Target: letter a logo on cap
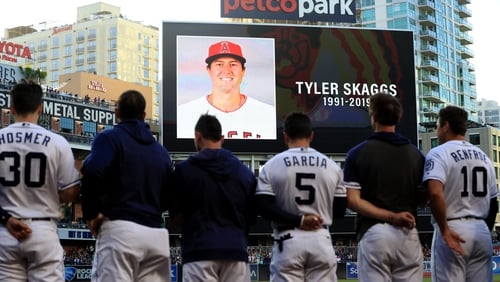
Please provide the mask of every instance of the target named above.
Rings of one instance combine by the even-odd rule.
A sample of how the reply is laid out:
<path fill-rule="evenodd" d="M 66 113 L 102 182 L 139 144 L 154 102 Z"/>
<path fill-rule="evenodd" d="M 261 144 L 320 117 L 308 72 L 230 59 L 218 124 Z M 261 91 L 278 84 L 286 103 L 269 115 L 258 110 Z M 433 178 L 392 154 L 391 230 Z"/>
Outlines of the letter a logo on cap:
<path fill-rule="evenodd" d="M 207 64 L 209 64 L 214 60 L 217 58 L 225 56 L 233 57 L 237 59 L 242 62 L 243 65 L 246 61 L 246 60 L 243 56 L 241 48 L 238 44 L 228 41 L 222 41 L 214 44 L 210 46 L 208 52 L 208 56 L 205 60 Z"/>
<path fill-rule="evenodd" d="M 220 49 L 219 53 L 231 53 L 229 45 L 229 42 L 225 41 L 221 42 L 220 43 Z"/>

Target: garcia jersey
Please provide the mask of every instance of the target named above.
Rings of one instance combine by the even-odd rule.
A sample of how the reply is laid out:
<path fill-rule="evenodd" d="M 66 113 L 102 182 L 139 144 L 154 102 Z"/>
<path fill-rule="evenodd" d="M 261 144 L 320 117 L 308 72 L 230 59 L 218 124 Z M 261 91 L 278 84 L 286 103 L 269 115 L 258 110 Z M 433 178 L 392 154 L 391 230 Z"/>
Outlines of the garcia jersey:
<path fill-rule="evenodd" d="M 447 217 L 449 219 L 458 218 L 468 216 L 483 218 L 487 217 L 489 211 L 490 199 L 498 196 L 498 190 L 494 168 L 493 164 L 486 154 L 479 148 L 465 141 L 453 140 L 445 143 L 430 150 L 426 158 L 423 180 L 424 182 L 431 179 L 437 180 L 443 183 Z"/>
<path fill-rule="evenodd" d="M 346 197 L 346 190 L 343 184 L 343 176 L 340 168 L 335 162 L 325 155 L 309 147 L 301 147 L 299 148 L 291 148 L 275 156 L 266 162 L 259 174 L 256 195 L 268 195 L 275 196 L 276 202 L 284 211 L 295 214 L 301 214 L 314 213 L 320 215 L 324 221 L 324 225 L 331 225 L 333 218 L 332 214 L 334 201 L 334 197 Z"/>
<path fill-rule="evenodd" d="M 220 122 L 222 127 L 222 133 L 226 139 L 276 139 L 276 112 L 274 107 L 247 96 L 245 102 L 241 107 L 234 111 L 226 112 L 219 109 L 210 104 L 207 95 L 179 106 L 177 114 L 177 138 L 194 138 L 194 127 L 201 114 L 210 114 L 216 116 Z"/>
<path fill-rule="evenodd" d="M 60 204 L 58 192 L 79 183 L 79 174 L 75 167 L 75 160 L 69 144 L 66 139 L 61 136 L 32 123 L 24 122 L 18 122 L 0 130 L 0 205 L 13 216 L 19 218 L 47 218 L 60 219 Z"/>

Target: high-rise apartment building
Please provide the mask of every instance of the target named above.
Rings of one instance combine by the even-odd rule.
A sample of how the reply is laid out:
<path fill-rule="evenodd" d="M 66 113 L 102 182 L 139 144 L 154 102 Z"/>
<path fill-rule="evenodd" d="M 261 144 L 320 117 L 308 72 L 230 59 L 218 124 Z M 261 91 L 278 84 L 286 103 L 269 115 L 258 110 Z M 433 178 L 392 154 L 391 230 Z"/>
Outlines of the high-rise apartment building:
<path fill-rule="evenodd" d="M 475 55 L 470 47 L 473 43 L 472 37 L 468 34 L 472 29 L 472 25 L 468 20 L 471 16 L 471 11 L 466 7 L 472 0 L 356 0 L 356 24 L 336 23 L 318 23 L 322 25 L 349 26 L 366 28 L 412 30 L 414 34 L 414 42 L 418 107 L 417 111 L 419 124 L 423 125 L 422 130 L 427 126 L 434 127 L 438 115 L 439 109 L 447 105 L 455 105 L 464 108 L 469 114 L 469 119 L 477 123 L 478 117 L 475 69 L 470 60 Z M 291 21 L 265 20 L 233 19 L 233 21 L 252 22 L 265 22 L 287 23 Z"/>
<path fill-rule="evenodd" d="M 152 88 L 153 98 L 150 105 L 153 119 L 159 120 L 160 116 L 159 51 L 159 27 L 144 25 L 140 22 L 127 19 L 122 16 L 118 7 L 101 2 L 77 8 L 77 22 L 49 28 L 43 26 L 39 29 L 32 27 L 17 27 L 6 30 L 5 35 L 7 41 L 29 47 L 31 54 L 31 60 L 26 59 L 17 63 L 22 66 L 26 66 L 48 72 L 44 83 L 50 87 L 58 88 L 66 82 L 59 80 L 61 76 L 77 72 L 88 72 L 102 76 L 140 84 Z"/>
<path fill-rule="evenodd" d="M 414 31 L 415 58 L 418 105 L 417 113 L 420 124 L 428 124 L 434 126 L 438 116 L 439 109 L 446 105 L 455 105 L 464 108 L 469 114 L 470 121 L 478 121 L 477 98 L 475 85 L 476 81 L 474 65 L 469 61 L 474 55 L 470 47 L 474 39 L 467 33 L 473 29 L 468 20 L 471 16 L 471 11 L 466 7 L 472 0 L 394 0 L 390 1 L 382 0 L 356 0 L 357 22 L 356 27 L 401 29 Z"/>

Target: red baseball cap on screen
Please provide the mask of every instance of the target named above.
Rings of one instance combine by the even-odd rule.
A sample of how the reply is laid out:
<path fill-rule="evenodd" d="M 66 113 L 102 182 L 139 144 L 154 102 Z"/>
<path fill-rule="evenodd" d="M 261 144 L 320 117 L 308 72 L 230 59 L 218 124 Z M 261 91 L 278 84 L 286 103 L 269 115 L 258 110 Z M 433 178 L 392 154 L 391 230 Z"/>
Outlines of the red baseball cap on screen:
<path fill-rule="evenodd" d="M 217 58 L 226 56 L 233 57 L 239 60 L 243 64 L 247 61 L 243 56 L 241 48 L 238 44 L 228 41 L 220 41 L 210 46 L 208 52 L 208 56 L 205 61 L 208 65 Z"/>

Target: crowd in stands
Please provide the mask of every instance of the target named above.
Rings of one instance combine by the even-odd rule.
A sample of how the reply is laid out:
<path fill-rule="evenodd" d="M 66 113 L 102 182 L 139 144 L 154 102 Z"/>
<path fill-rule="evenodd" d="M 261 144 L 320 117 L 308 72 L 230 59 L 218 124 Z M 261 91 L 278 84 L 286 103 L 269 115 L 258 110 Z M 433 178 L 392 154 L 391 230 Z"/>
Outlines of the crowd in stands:
<path fill-rule="evenodd" d="M 95 249 L 94 244 L 90 243 L 89 245 L 83 246 L 64 246 L 65 256 L 65 265 L 91 265 Z M 249 262 L 252 264 L 269 264 L 271 260 L 273 246 L 248 246 Z M 335 249 L 337 256 L 337 262 L 342 263 L 356 261 L 356 254 L 357 250 L 356 246 L 336 246 Z M 182 264 L 181 249 L 180 247 L 170 247 L 171 264 Z M 422 250 L 424 254 L 424 260 L 430 260 L 430 253 L 431 251 L 428 245 L 424 243 Z M 493 253 L 493 255 L 500 255 L 500 246 L 495 246 Z"/>
<path fill-rule="evenodd" d="M 89 243 L 89 245 L 83 246 L 65 246 L 65 264 L 70 265 L 91 265 L 92 259 L 94 252 L 94 243 Z M 344 240 L 337 240 L 333 242 L 337 257 L 337 262 L 342 263 L 356 261 L 357 247 L 357 242 L 353 239 L 348 239 Z M 249 262 L 253 264 L 269 264 L 272 256 L 272 245 L 261 245 L 259 246 L 248 246 Z M 88 225 L 80 221 L 75 221 L 73 222 L 59 222 L 59 228 L 88 229 Z M 173 264 L 182 264 L 181 247 L 170 247 L 171 263 Z M 424 260 L 430 260 L 431 253 L 430 242 L 422 242 L 422 249 L 424 256 Z M 496 256 L 500 256 L 500 242 L 494 240 L 492 254 Z"/>
<path fill-rule="evenodd" d="M 64 264 L 67 265 L 79 266 L 80 265 L 92 265 L 92 260 L 94 255 L 95 249 L 94 243 L 90 243 L 85 246 L 63 246 L 64 252 Z"/>
<path fill-rule="evenodd" d="M 105 98 L 97 97 L 92 98 L 88 95 L 86 95 L 82 98 L 77 94 L 61 91 L 52 87 L 46 86 L 45 89 L 45 93 L 48 97 L 68 101 L 86 104 L 100 107 L 109 108 L 114 108 L 114 102 L 106 100 Z"/>

